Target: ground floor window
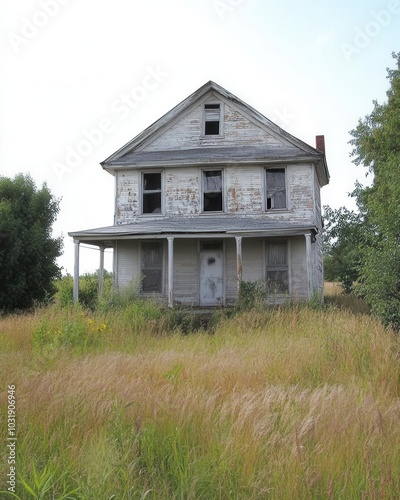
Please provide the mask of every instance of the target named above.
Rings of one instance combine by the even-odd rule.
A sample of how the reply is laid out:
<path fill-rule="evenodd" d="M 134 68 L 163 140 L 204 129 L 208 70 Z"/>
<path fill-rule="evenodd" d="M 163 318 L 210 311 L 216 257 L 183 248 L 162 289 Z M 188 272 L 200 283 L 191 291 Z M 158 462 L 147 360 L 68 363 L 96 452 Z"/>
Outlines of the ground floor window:
<path fill-rule="evenodd" d="M 141 273 L 143 277 L 142 286 L 142 291 L 145 293 L 162 293 L 163 269 L 163 243 L 160 241 L 156 241 L 152 242 L 141 242 Z"/>
<path fill-rule="evenodd" d="M 289 283 L 288 260 L 288 245 L 287 241 L 276 241 L 266 243 L 266 278 L 269 290 L 273 293 L 284 294 L 289 292 Z"/>

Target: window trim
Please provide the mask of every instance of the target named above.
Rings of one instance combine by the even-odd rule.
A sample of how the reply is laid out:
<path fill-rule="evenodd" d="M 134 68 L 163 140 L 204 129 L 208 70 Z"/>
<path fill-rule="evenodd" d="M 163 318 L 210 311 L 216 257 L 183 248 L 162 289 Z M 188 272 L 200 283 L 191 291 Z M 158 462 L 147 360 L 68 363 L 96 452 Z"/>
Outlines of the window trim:
<path fill-rule="evenodd" d="M 143 216 L 157 216 L 164 215 L 164 176 L 162 170 L 145 170 L 141 172 L 140 185 L 140 214 Z M 145 191 L 144 186 L 144 174 L 160 174 L 161 180 L 160 196 L 161 202 L 160 212 L 144 212 L 144 195 L 148 192 L 153 192 L 155 193 L 159 191 Z"/>
<path fill-rule="evenodd" d="M 282 211 L 288 211 L 289 209 L 288 183 L 287 166 L 285 165 L 281 165 L 273 166 L 269 165 L 264 167 L 263 171 L 264 187 L 264 192 L 265 194 L 263 198 L 264 210 L 266 212 L 272 212 L 274 213 Z M 276 170 L 284 171 L 285 187 L 285 208 L 267 208 L 267 195 L 268 191 L 267 174 L 268 171 L 273 171 Z"/>
<path fill-rule="evenodd" d="M 220 101 L 211 101 L 203 103 L 202 107 L 201 138 L 207 140 L 211 140 L 216 138 L 220 138 L 224 136 L 224 104 Z M 207 116 L 206 107 L 209 105 L 214 106 L 219 104 L 219 134 L 205 134 L 206 122 L 206 114 Z"/>
<path fill-rule="evenodd" d="M 209 167 L 201 170 L 201 214 L 219 214 L 227 212 L 225 206 L 226 201 L 225 190 L 225 180 L 224 169 L 222 168 Z M 221 205 L 221 210 L 215 211 L 209 211 L 205 210 L 204 203 L 204 195 L 206 194 L 205 187 L 205 172 L 209 172 L 212 171 L 221 171 L 221 181 L 222 187 L 221 192 L 222 200 Z M 212 192 L 211 190 L 207 192 Z"/>
<path fill-rule="evenodd" d="M 165 248 L 165 242 L 162 240 L 154 239 L 152 240 L 140 240 L 139 248 L 139 252 L 140 276 L 143 277 L 143 257 L 145 252 L 143 250 L 143 244 L 155 243 L 159 243 L 161 248 L 162 255 L 161 260 L 162 265 L 161 270 L 161 292 L 153 292 L 145 291 L 141 288 L 141 295 L 146 296 L 156 296 L 160 297 L 165 296 L 165 274 L 166 270 L 165 253 L 166 255 Z"/>

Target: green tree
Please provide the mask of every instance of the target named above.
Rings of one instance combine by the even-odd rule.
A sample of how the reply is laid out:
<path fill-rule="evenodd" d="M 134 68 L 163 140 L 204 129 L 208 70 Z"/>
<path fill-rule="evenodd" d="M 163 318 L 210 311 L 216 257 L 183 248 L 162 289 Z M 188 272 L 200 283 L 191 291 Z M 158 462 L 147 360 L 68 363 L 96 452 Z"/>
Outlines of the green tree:
<path fill-rule="evenodd" d="M 350 293 L 353 289 L 353 285 L 359 278 L 362 259 L 362 246 L 366 244 L 370 238 L 370 232 L 368 231 L 367 216 L 362 200 L 363 187 L 358 182 L 354 191 L 348 195 L 356 199 L 358 210 L 356 211 L 343 207 L 337 209 L 333 209 L 328 206 L 324 206 L 324 259 L 325 279 L 328 281 L 337 281 L 341 282 L 343 288 L 346 293 Z"/>
<path fill-rule="evenodd" d="M 19 174 L 13 179 L 5 177 L 0 177 L 0 311 L 24 310 L 31 307 L 37 302 L 41 302 L 54 292 L 53 279 L 60 276 L 60 269 L 56 262 L 56 258 L 61 255 L 62 243 L 62 238 L 51 238 L 52 226 L 59 212 L 59 200 L 55 199 L 45 184 L 39 190 L 30 176 Z"/>
<path fill-rule="evenodd" d="M 364 165 L 373 176 L 372 186 L 364 190 L 362 195 L 372 230 L 370 244 L 362 247 L 362 262 L 360 270 L 360 291 L 375 311 L 385 322 L 400 328 L 400 163 L 400 53 L 393 55 L 397 63 L 396 69 L 388 69 L 388 78 L 390 85 L 387 95 L 387 100 L 383 105 L 373 100 L 373 112 L 358 123 L 357 127 L 351 131 L 352 139 L 350 143 L 353 147 L 352 153 L 355 165 Z"/>

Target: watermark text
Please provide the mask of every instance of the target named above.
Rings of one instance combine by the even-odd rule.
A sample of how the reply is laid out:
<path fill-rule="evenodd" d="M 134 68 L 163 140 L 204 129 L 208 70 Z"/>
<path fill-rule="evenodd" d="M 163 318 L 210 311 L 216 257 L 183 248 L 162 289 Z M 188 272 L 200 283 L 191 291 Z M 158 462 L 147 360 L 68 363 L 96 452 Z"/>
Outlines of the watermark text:
<path fill-rule="evenodd" d="M 39 7 L 33 15 L 29 18 L 25 16 L 21 19 L 21 26 L 19 32 L 8 32 L 8 38 L 10 43 L 16 53 L 18 53 L 38 35 L 40 31 L 48 25 L 50 21 L 58 15 L 61 6 L 67 5 L 72 0 L 39 0 L 38 4 Z"/>
<path fill-rule="evenodd" d="M 372 41 L 381 34 L 384 29 L 392 22 L 394 16 L 398 16 L 400 13 L 400 0 L 390 0 L 385 9 L 377 11 L 372 11 L 371 18 L 362 28 L 358 26 L 354 28 L 354 35 L 352 43 L 342 42 L 340 45 L 341 51 L 347 62 L 351 62 L 354 55 L 360 54 L 365 48 L 369 46 Z"/>
<path fill-rule="evenodd" d="M 93 152 L 94 148 L 100 146 L 103 142 L 106 136 L 114 132 L 117 126 L 115 116 L 120 120 L 124 120 L 148 97 L 149 93 L 155 90 L 164 80 L 169 75 L 158 65 L 155 67 L 146 66 L 146 73 L 140 84 L 136 84 L 129 90 L 119 95 L 111 104 L 110 108 L 111 112 L 109 117 L 104 117 L 98 121 L 97 125 L 89 129 L 82 130 L 81 137 L 73 146 L 69 145 L 66 148 L 66 153 L 63 161 L 54 161 L 51 166 L 58 179 L 62 181 L 65 174 L 73 172 L 83 161 L 87 157 Z"/>
<path fill-rule="evenodd" d="M 16 390 L 15 385 L 9 385 L 8 388 L 7 427 L 7 463 L 9 467 L 7 475 L 7 490 L 12 493 L 15 493 L 16 483 L 16 445 L 17 441 L 16 430 Z"/>
<path fill-rule="evenodd" d="M 246 1 L 247 0 L 214 0 L 213 2 L 213 6 L 215 11 L 218 15 L 220 19 L 220 20 L 224 21 L 235 9 Z"/>

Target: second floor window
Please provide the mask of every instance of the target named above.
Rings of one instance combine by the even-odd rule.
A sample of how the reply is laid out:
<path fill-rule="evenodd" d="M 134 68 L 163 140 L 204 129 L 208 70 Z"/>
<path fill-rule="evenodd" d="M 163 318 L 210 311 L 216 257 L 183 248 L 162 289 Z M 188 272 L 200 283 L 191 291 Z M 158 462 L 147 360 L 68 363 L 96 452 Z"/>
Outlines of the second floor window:
<path fill-rule="evenodd" d="M 222 189 L 223 185 L 222 178 L 222 170 L 211 170 L 209 171 L 203 171 L 203 210 L 206 212 L 211 211 L 215 212 L 219 212 L 223 211 L 223 194 Z"/>
<path fill-rule="evenodd" d="M 156 173 L 143 173 L 142 202 L 142 214 L 161 213 L 161 173 L 160 172 Z"/>
<path fill-rule="evenodd" d="M 281 209 L 287 209 L 286 192 L 286 178 L 285 169 L 266 169 L 266 210 Z"/>

